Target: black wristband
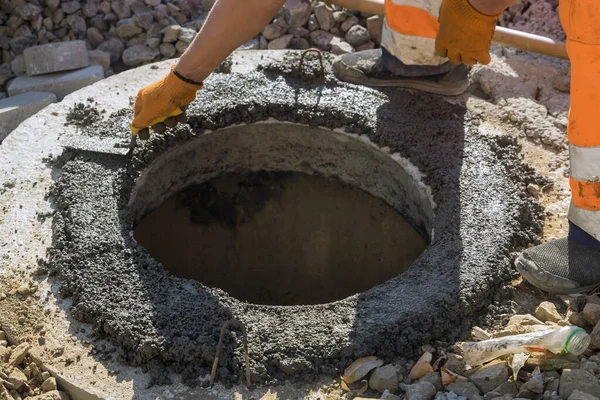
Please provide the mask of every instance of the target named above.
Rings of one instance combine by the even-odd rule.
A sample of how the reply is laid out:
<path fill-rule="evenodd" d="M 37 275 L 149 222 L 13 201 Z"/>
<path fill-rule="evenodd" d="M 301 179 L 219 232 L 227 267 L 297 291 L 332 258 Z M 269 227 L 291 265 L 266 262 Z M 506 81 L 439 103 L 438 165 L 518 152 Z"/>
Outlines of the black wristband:
<path fill-rule="evenodd" d="M 203 86 L 203 82 L 197 82 L 187 78 L 182 75 L 174 68 L 172 71 L 174 74 L 176 76 L 183 81 L 189 84 L 200 86 Z"/>

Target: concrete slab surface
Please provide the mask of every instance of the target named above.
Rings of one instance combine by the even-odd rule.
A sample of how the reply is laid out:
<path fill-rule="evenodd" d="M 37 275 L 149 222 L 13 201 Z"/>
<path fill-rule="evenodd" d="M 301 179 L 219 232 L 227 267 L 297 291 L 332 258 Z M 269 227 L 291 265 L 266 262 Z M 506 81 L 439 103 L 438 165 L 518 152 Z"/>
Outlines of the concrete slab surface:
<path fill-rule="evenodd" d="M 84 87 L 94 83 L 104 78 L 104 72 L 102 67 L 96 65 L 77 70 L 36 76 L 25 76 L 19 77 L 10 82 L 7 88 L 10 97 L 22 93 L 32 91 L 41 91 L 54 93 L 59 101 L 69 94 Z"/>
<path fill-rule="evenodd" d="M 56 94 L 45 92 L 28 92 L 0 100 L 0 143 L 22 122 L 48 105 L 57 101 Z"/>

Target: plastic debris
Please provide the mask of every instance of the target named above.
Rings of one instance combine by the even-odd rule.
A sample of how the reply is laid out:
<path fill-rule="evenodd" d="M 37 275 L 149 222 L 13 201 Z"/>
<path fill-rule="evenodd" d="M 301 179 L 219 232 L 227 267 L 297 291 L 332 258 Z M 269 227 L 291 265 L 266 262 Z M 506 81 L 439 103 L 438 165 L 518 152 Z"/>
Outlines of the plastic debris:
<path fill-rule="evenodd" d="M 492 360 L 509 354 L 528 353 L 539 351 L 548 350 L 555 354 L 566 352 L 576 355 L 580 355 L 588 348 L 590 341 L 590 337 L 583 329 L 576 326 L 568 326 L 566 327 L 555 328 L 544 331 L 503 337 L 491 339 L 479 342 L 466 342 L 462 343 L 464 360 L 472 367 L 477 366 Z"/>

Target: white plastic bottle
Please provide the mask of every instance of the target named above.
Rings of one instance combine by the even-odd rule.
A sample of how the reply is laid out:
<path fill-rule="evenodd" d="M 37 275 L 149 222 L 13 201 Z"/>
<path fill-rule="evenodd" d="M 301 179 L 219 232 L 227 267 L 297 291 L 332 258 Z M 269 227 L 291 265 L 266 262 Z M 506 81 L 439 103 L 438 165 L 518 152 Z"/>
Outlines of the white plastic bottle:
<path fill-rule="evenodd" d="M 576 326 L 567 326 L 556 329 L 551 329 L 543 331 L 491 339 L 479 342 L 464 342 L 462 346 L 463 348 L 463 357 L 467 364 L 471 366 L 477 366 L 502 356 L 509 354 L 526 353 L 530 352 L 548 350 L 553 353 L 558 354 L 567 352 L 576 355 L 582 354 L 588 347 L 591 339 L 585 330 Z"/>

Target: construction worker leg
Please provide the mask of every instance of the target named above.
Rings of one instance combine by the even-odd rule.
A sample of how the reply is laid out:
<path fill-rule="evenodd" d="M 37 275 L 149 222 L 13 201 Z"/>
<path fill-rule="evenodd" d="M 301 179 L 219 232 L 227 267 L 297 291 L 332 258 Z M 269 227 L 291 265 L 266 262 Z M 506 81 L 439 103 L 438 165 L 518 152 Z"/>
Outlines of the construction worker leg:
<path fill-rule="evenodd" d="M 545 290 L 560 293 L 583 291 L 600 285 L 600 130 L 597 114 L 600 107 L 600 3 L 596 0 L 560 0 L 560 12 L 561 22 L 567 35 L 567 50 L 571 63 L 571 109 L 569 114 L 568 137 L 570 145 L 570 156 L 572 201 L 569 213 L 569 237 L 544 244 L 528 250 L 517 260 L 517 268 L 529 282 Z"/>
<path fill-rule="evenodd" d="M 437 19 L 442 0 L 385 0 L 385 18 L 382 35 L 381 49 L 368 50 L 344 55 L 334 63 L 334 71 L 339 79 L 353 83 L 382 87 L 401 87 L 441 94 L 456 95 L 465 91 L 468 85 L 468 69 L 463 65 L 452 65 L 447 58 L 438 56 L 435 52 L 435 39 L 439 25 Z"/>
<path fill-rule="evenodd" d="M 383 28 L 381 45 L 387 53 L 391 55 L 405 65 L 418 66 L 433 66 L 448 65 L 448 59 L 437 55 L 435 51 L 435 38 L 439 27 L 438 20 L 438 13 L 442 0 L 385 0 L 385 19 Z"/>

